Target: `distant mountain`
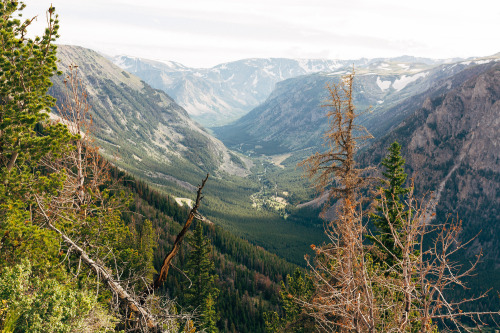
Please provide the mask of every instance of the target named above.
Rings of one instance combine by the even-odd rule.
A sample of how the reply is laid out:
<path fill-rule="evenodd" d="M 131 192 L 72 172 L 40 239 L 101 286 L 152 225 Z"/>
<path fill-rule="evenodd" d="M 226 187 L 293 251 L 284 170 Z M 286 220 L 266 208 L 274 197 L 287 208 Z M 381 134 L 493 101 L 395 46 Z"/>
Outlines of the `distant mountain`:
<path fill-rule="evenodd" d="M 125 56 L 118 56 L 113 58 L 114 63 L 123 69 L 138 76 L 155 88 L 165 91 L 178 103 L 185 108 L 191 116 L 205 126 L 209 127 L 228 123 L 240 117 L 264 101 L 274 89 L 277 82 L 290 78 L 317 72 L 330 72 L 340 67 L 353 64 L 353 61 L 322 60 L 300 60 L 276 58 L 264 59 L 247 59 L 218 65 L 210 69 L 189 68 L 174 62 L 161 62 Z M 365 63 L 367 59 L 354 61 L 357 64 Z"/>
<path fill-rule="evenodd" d="M 275 88 L 276 83 L 287 79 L 310 74 L 324 72 L 332 72 L 340 68 L 353 66 L 359 68 L 374 64 L 386 62 L 414 64 L 436 65 L 453 61 L 405 56 L 394 58 L 387 58 L 348 60 L 302 59 L 271 58 L 267 59 L 247 59 L 218 65 L 210 69 L 189 68 L 181 64 L 173 62 L 162 62 L 125 56 L 118 56 L 110 58 L 116 64 L 127 71 L 136 75 L 155 88 L 163 90 L 187 110 L 190 115 L 206 127 L 225 125 L 245 114 L 266 100 L 269 95 Z"/>
<path fill-rule="evenodd" d="M 421 195 L 432 191 L 437 204 L 437 218 L 441 221 L 445 221 L 449 213 L 453 219 L 457 217 L 463 220 L 463 239 L 469 239 L 480 233 L 470 249 L 477 253 L 477 247 L 482 245 L 487 258 L 495 260 L 500 266 L 500 191 L 500 63 L 493 62 L 468 68 L 448 80 L 461 83 L 452 89 L 425 99 L 417 109 L 391 132 L 377 141 L 359 156 L 363 164 L 378 164 L 386 153 L 389 146 L 395 139 L 403 145 L 402 154 L 406 159 L 409 174 L 414 177 L 417 192 Z"/>
<path fill-rule="evenodd" d="M 327 111 L 321 107 L 327 96 L 325 87 L 329 83 L 338 82 L 342 76 L 353 70 L 345 67 L 331 73 L 321 73 L 297 77 L 280 82 L 266 101 L 233 123 L 212 130 L 227 146 L 249 153 L 277 154 L 291 152 L 311 147 L 319 147 L 323 141 L 322 137 L 328 125 L 325 115 Z M 371 109 L 360 117 L 359 122 L 364 125 L 376 136 L 381 136 L 398 124 L 409 115 L 410 105 L 421 103 L 427 94 L 439 94 L 452 89 L 461 82 L 458 75 L 454 80 L 449 79 L 469 67 L 484 63 L 493 63 L 500 58 L 492 57 L 441 65 L 417 63 L 390 62 L 383 60 L 370 62 L 357 69 L 354 86 L 354 102 L 360 112 Z"/>
<path fill-rule="evenodd" d="M 311 242 L 321 243 L 324 236 L 316 227 L 293 218 L 286 220 L 276 210 L 258 210 L 252 206 L 252 196 L 262 190 L 263 182 L 258 175 L 250 174 L 249 168 L 253 165 L 257 170 L 278 169 L 270 164 L 255 163 L 228 150 L 223 144 L 208 133 L 164 92 L 153 88 L 136 76 L 125 71 L 94 51 L 79 47 L 58 46 L 58 55 L 60 62 L 59 69 L 65 72 L 70 64 L 78 65 L 83 85 L 88 91 L 95 128 L 96 140 L 103 154 L 119 167 L 145 181 L 151 186 L 185 202 L 193 199 L 197 184 L 210 172 L 210 177 L 204 192 L 204 199 L 200 212 L 210 221 L 249 241 L 298 264 L 304 265 L 303 256 L 309 249 Z M 58 103 L 63 102 L 64 76 L 53 77 L 54 85 L 49 92 L 58 99 Z M 284 186 L 282 191 L 292 190 Z"/>
<path fill-rule="evenodd" d="M 189 117 L 186 111 L 164 92 L 153 88 L 139 78 L 125 71 L 94 51 L 79 47 L 62 45 L 58 47 L 59 69 L 66 73 L 70 64 L 78 65 L 78 71 L 84 87 L 88 92 L 97 141 L 102 148 L 101 152 L 117 164 L 138 175 L 149 178 L 162 177 L 174 183 L 186 186 L 185 180 L 199 181 L 200 175 L 225 171 L 235 174 L 245 174 L 246 170 L 240 159 L 237 164 L 234 157 L 221 142 L 213 137 Z M 64 102 L 64 75 L 53 78 L 54 85 L 49 92 L 58 99 L 58 103 Z"/>

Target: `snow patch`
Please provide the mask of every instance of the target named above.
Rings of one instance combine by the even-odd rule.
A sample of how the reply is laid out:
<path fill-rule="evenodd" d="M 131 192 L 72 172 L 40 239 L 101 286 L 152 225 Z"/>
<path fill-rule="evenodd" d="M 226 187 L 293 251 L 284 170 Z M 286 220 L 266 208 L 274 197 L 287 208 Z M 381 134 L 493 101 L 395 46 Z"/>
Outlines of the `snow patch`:
<path fill-rule="evenodd" d="M 347 73 L 347 71 L 339 71 L 335 72 L 329 73 L 326 75 L 328 76 L 343 75 Z"/>
<path fill-rule="evenodd" d="M 423 72 L 425 73 L 420 73 L 412 76 L 408 76 L 404 75 L 399 79 L 395 80 L 392 86 L 395 90 L 399 91 L 403 89 L 410 83 L 415 81 L 428 75 L 428 72 Z"/>
<path fill-rule="evenodd" d="M 234 75 L 235 77 L 234 72 L 228 79 L 224 80 L 224 82 L 228 82 L 234 79 Z"/>
<path fill-rule="evenodd" d="M 474 63 L 478 65 L 488 63 L 493 61 L 493 59 L 486 59 L 484 60 L 474 61 Z"/>
<path fill-rule="evenodd" d="M 388 81 L 384 81 L 379 78 L 381 77 L 377 77 L 377 81 L 376 82 L 379 88 L 383 91 L 384 91 L 390 87 L 392 82 L 390 80 Z"/>
<path fill-rule="evenodd" d="M 258 83 L 258 77 L 259 76 L 255 75 L 253 80 L 252 85 L 255 89 L 256 88 Z M 256 92 L 254 89 L 252 92 L 256 93 Z"/>
<path fill-rule="evenodd" d="M 389 65 L 386 63 L 382 63 L 376 68 L 380 69 L 385 70 L 390 70 Z"/>
<path fill-rule="evenodd" d="M 124 56 L 118 56 L 113 59 L 114 64 L 122 69 L 128 69 L 128 66 L 126 66 L 126 58 L 129 58 L 130 60 L 130 57 Z"/>

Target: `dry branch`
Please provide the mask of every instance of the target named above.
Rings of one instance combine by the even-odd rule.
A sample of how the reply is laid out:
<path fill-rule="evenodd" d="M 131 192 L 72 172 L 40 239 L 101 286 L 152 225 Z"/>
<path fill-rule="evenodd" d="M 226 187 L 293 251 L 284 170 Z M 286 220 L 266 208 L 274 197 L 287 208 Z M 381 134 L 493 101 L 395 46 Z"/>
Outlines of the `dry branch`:
<path fill-rule="evenodd" d="M 35 199 L 42 215 L 46 221 L 46 227 L 60 235 L 63 241 L 74 251 L 78 253 L 83 262 L 89 266 L 94 273 L 101 278 L 118 297 L 121 301 L 127 305 L 130 310 L 139 316 L 149 329 L 157 329 L 157 324 L 154 318 L 146 309 L 141 306 L 139 302 L 132 297 L 113 277 L 104 266 L 92 259 L 86 252 L 64 233 L 52 224 L 51 220 L 47 214 L 39 197 L 35 195 Z"/>
<path fill-rule="evenodd" d="M 177 236 L 173 245 L 172 250 L 168 253 L 164 259 L 162 266 L 158 275 L 152 284 L 151 283 L 150 289 L 155 290 L 159 288 L 163 284 L 166 279 L 168 275 L 169 269 L 173 259 L 180 249 L 181 244 L 192 222 L 198 215 L 197 211 L 200 205 L 202 198 L 202 191 L 209 176 L 208 173 L 201 185 L 198 187 L 196 200 L 194 205 L 190 212 L 183 228 Z"/>

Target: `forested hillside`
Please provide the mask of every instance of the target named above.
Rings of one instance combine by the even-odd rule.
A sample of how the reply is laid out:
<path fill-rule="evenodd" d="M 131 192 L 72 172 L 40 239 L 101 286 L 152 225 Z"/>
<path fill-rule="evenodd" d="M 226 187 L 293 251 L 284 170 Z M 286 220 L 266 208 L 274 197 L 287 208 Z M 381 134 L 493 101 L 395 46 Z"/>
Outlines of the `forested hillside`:
<path fill-rule="evenodd" d="M 279 182 L 279 192 L 290 192 L 288 200 L 295 204 L 311 195 L 306 190 L 299 170 L 290 175 L 279 175 L 280 168 L 265 160 L 255 161 L 231 151 L 199 125 L 189 118 L 185 110 L 163 92 L 152 88 L 137 77 L 124 71 L 94 51 L 78 47 L 59 46 L 60 69 L 67 73 L 70 65 L 75 63 L 83 89 L 87 91 L 88 101 L 95 131 L 96 143 L 101 147 L 100 152 L 115 165 L 148 182 L 177 198 L 187 198 L 191 200 L 197 185 L 206 173 L 211 173 L 210 185 L 204 190 L 205 198 L 201 211 L 209 220 L 242 237 L 299 265 L 304 265 L 303 255 L 313 242 L 321 242 L 324 238 L 321 229 L 296 214 L 285 220 L 282 213 L 273 209 L 254 209 L 252 196 L 265 192 L 265 197 L 271 196 L 274 186 Z M 58 99 L 57 108 L 62 106 L 65 87 L 63 75 L 52 79 L 54 84 L 48 93 Z M 288 215 L 296 210 L 289 209 Z"/>
<path fill-rule="evenodd" d="M 202 224 L 204 236 L 210 240 L 213 248 L 210 252 L 210 257 L 214 264 L 214 269 L 212 274 L 216 274 L 216 285 L 219 290 L 219 294 L 215 301 L 215 309 L 221 320 L 217 320 L 217 326 L 224 332 L 265 332 L 263 312 L 274 310 L 278 307 L 277 293 L 279 283 L 285 280 L 287 274 L 292 274 L 296 267 L 282 259 L 233 235 L 217 225 L 198 222 Z M 157 239 L 153 260 L 155 268 L 158 270 L 166 253 L 170 250 L 176 236 L 180 231 L 188 215 L 189 208 L 179 207 L 173 198 L 151 188 L 145 183 L 137 180 L 114 168 L 113 175 L 126 188 L 134 194 L 134 199 L 130 206 L 129 211 L 124 213 L 123 217 L 129 227 L 140 232 L 145 220 L 150 220 Z M 162 292 L 177 301 L 179 305 L 187 307 L 186 296 L 190 282 L 187 277 L 174 270 L 170 275 Z M 185 243 L 174 265 L 185 272 L 191 247 Z"/>
<path fill-rule="evenodd" d="M 205 70 L 126 57 L 114 58 L 121 68 L 96 51 L 76 46 L 56 45 L 60 22 L 52 5 L 47 12 L 46 28 L 38 38 L 31 31 L 34 19 L 22 19 L 23 3 L 0 0 L 0 294 L 0 333 L 140 332 L 149 333 L 410 332 L 495 332 L 500 326 L 500 228 L 500 150 L 500 54 L 482 58 L 439 60 L 408 57 L 357 60 L 358 70 L 347 60 L 249 59 L 227 63 Z M 221 141 L 191 118 L 190 113 L 211 124 L 244 113 L 255 108 L 233 123 L 213 129 Z M 175 94 L 179 101 L 145 82 Z"/>

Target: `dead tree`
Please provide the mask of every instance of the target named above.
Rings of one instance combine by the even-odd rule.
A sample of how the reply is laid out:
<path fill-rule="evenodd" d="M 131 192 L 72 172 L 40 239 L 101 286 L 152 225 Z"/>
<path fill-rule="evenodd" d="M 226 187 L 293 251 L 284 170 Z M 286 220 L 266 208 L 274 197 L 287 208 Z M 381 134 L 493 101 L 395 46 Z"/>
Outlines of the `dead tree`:
<path fill-rule="evenodd" d="M 172 262 L 174 258 L 180 249 L 183 240 L 191 224 L 196 217 L 202 219 L 198 212 L 198 209 L 203 198 L 202 191 L 209 176 L 209 173 L 207 175 L 200 185 L 198 186 L 197 195 L 194 206 L 191 209 L 187 219 L 182 229 L 177 236 L 175 240 L 171 250 L 165 257 L 163 261 L 162 267 L 160 269 L 159 273 L 151 285 L 147 292 L 156 290 L 164 283 L 168 275 L 169 269 Z"/>
<path fill-rule="evenodd" d="M 185 315 L 171 315 L 152 310 L 150 304 L 157 302 L 158 296 L 143 295 L 139 298 L 124 280 L 120 280 L 121 263 L 116 261 L 113 252 L 113 244 L 103 244 L 100 240 L 106 241 L 106 233 L 121 224 L 120 212 L 126 207 L 128 200 L 117 194 L 113 195 L 101 188 L 114 188 L 109 174 L 110 164 L 99 153 L 99 149 L 94 143 L 92 135 L 92 119 L 89 112 L 90 108 L 81 81 L 78 77 L 78 67 L 73 65 L 65 80 L 66 90 L 64 99 L 58 108 L 59 115 L 55 121 L 65 124 L 74 136 L 72 144 L 74 149 L 68 149 L 55 156 L 48 156 L 41 162 L 47 174 L 57 175 L 60 185 L 58 191 L 36 193 L 33 198 L 37 209 L 33 214 L 39 225 L 55 232 L 61 239 L 69 266 L 75 266 L 68 261 L 72 258 L 79 263 L 75 275 L 80 272 L 79 262 L 83 262 L 97 278 L 97 287 L 101 282 L 111 290 L 118 300 L 118 305 L 123 305 L 132 316 L 125 316 L 124 322 L 132 322 L 138 330 L 146 332 L 162 332 L 162 327 L 171 325 L 172 320 L 185 319 Z M 198 215 L 197 210 L 202 200 L 202 190 L 208 178 L 208 174 L 198 189 L 196 203 L 190 213 L 185 226 L 177 238 L 170 258 L 166 260 L 155 283 L 161 285 L 167 275 L 170 262 L 177 252 L 191 222 Z M 115 259 L 106 261 L 107 256 Z"/>
<path fill-rule="evenodd" d="M 328 108 L 329 129 L 325 134 L 325 145 L 328 149 L 323 153 L 316 153 L 299 165 L 306 167 L 308 177 L 314 179 L 318 192 L 328 191 L 328 201 L 323 212 L 330 208 L 330 201 L 336 198 L 335 211 L 336 217 L 327 223 L 325 231 L 332 243 L 320 247 L 313 246 L 317 254 L 314 264 L 309 265 L 313 269 L 316 285 L 316 292 L 310 305 L 311 314 L 317 318 L 319 325 L 326 329 L 333 325 L 338 329 L 355 330 L 369 332 L 375 330 L 374 315 L 366 305 L 373 303 L 373 297 L 367 281 L 365 264 L 363 256 L 363 233 L 365 228 L 361 208 L 362 201 L 361 190 L 372 180 L 364 175 L 368 170 L 356 167 L 355 154 L 360 144 L 371 136 L 364 127 L 356 125 L 355 121 L 358 116 L 353 101 L 353 88 L 354 72 L 342 78 L 339 84 L 328 85 L 328 102 L 323 106 Z M 346 305 L 333 311 L 328 307 L 332 304 L 341 304 Z"/>
<path fill-rule="evenodd" d="M 463 312 L 460 307 L 468 302 L 483 298 L 485 293 L 475 298 L 453 302 L 448 300 L 445 291 L 453 286 L 463 286 L 462 279 L 470 275 L 477 264 L 478 257 L 468 270 L 460 271 L 457 263 L 453 262 L 451 257 L 467 245 L 459 242 L 460 222 L 446 225 L 429 225 L 429 203 L 418 204 L 410 191 L 397 219 L 402 226 L 390 225 L 396 248 L 403 254 L 398 257 L 393 249 L 394 264 L 378 263 L 373 260 L 373 246 L 367 242 L 368 229 L 363 202 L 362 190 L 366 189 L 372 179 L 364 176 L 365 169 L 357 168 L 353 157 L 361 140 L 370 137 L 366 130 L 353 124 L 357 116 L 353 104 L 353 73 L 344 78 L 339 84 L 327 87 L 330 100 L 327 104 L 330 127 L 325 137 L 329 149 L 324 153 L 317 153 L 302 162 L 310 178 L 317 177 L 316 186 L 319 191 L 328 191 L 330 199 L 336 199 L 335 218 L 326 223 L 325 230 L 330 242 L 322 246 L 311 246 L 317 255 L 312 262 L 306 257 L 315 286 L 315 292 L 311 299 L 294 299 L 315 319 L 319 330 L 327 332 L 404 332 L 417 331 L 428 333 L 433 331 L 437 321 L 449 320 L 454 329 L 470 330 L 458 320 L 465 316 L 480 325 L 485 315 L 500 315 L 499 311 L 485 312 Z M 381 195 L 382 211 L 389 222 L 389 210 L 385 196 Z M 431 248 L 424 248 L 424 238 L 431 235 L 437 235 Z"/>

